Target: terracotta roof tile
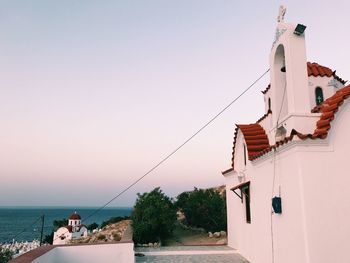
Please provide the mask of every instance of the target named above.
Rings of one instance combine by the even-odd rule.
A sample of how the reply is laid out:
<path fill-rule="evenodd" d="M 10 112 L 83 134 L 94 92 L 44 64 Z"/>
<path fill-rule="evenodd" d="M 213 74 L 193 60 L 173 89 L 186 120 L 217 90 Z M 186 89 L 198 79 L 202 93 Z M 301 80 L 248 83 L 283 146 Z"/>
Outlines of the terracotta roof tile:
<path fill-rule="evenodd" d="M 337 112 L 338 112 L 339 108 L 350 95 L 350 85 L 349 85 L 339 90 L 332 96 L 323 102 L 320 107 L 319 110 L 322 114 L 319 121 L 316 123 L 316 127 L 313 134 L 304 134 L 300 133 L 293 129 L 290 135 L 283 140 L 278 142 L 274 145 L 267 148 L 256 154 L 253 158 L 253 160 L 269 152 L 274 149 L 278 148 L 280 146 L 293 140 L 294 136 L 298 136 L 297 137 L 302 140 L 311 139 L 324 139 L 326 138 L 331 127 L 331 123 L 334 119 Z"/>
<path fill-rule="evenodd" d="M 240 129 L 243 134 L 244 138 L 246 142 L 248 153 L 248 158 L 249 160 L 253 160 L 255 156 L 263 150 L 270 147 L 269 143 L 268 138 L 265 131 L 260 124 L 256 123 L 255 124 L 241 125 L 237 125 L 237 127 L 235 133 L 234 145 L 233 148 L 232 167 L 234 167 L 234 156 L 236 139 L 238 131 Z"/>
<path fill-rule="evenodd" d="M 347 81 L 343 80 L 343 79 L 336 75 L 336 71 L 331 71 L 333 70 L 327 67 L 326 67 L 314 62 L 307 62 L 307 68 L 308 76 L 320 77 L 324 77 L 325 76 L 329 77 L 333 76 L 333 77 L 344 85 Z M 270 90 L 271 86 L 270 84 L 264 89 L 266 90 L 260 91 L 264 94 L 265 94 Z"/>
<path fill-rule="evenodd" d="M 308 76 L 312 76 L 316 77 L 321 76 L 321 77 L 325 76 L 330 77 L 333 75 L 333 71 L 330 68 L 322 66 L 316 63 L 307 62 L 307 66 Z"/>
<path fill-rule="evenodd" d="M 267 118 L 268 115 L 273 113 L 272 112 L 271 110 L 268 110 L 266 114 L 264 114 L 261 118 L 260 117 L 256 123 L 259 123 L 266 118 Z"/>
<path fill-rule="evenodd" d="M 271 87 L 270 83 L 266 88 L 265 90 L 261 91 L 263 94 L 266 94 Z"/>
<path fill-rule="evenodd" d="M 324 101 L 318 108 L 316 112 L 322 113 L 319 120 L 316 124 L 313 134 L 303 134 L 293 129 L 288 137 L 275 143 L 275 145 L 269 145 L 269 141 L 264 129 L 257 123 L 245 125 L 237 125 L 234 136 L 234 143 L 232 155 L 232 168 L 227 171 L 231 171 L 234 167 L 234 160 L 235 146 L 238 130 L 241 130 L 245 139 L 247 146 L 249 160 L 254 160 L 279 147 L 293 140 L 296 135 L 300 140 L 313 139 L 324 139 L 326 138 L 331 127 L 331 123 L 334 119 L 337 112 L 346 99 L 350 97 L 350 85 L 349 85 L 339 90 L 332 96 Z"/>
<path fill-rule="evenodd" d="M 72 229 L 73 229 L 71 225 L 68 225 L 64 227 L 70 232 L 71 233 L 72 233 Z"/>
<path fill-rule="evenodd" d="M 75 213 L 72 214 L 69 218 L 69 220 L 81 220 L 81 219 L 80 215 L 75 212 Z"/>
<path fill-rule="evenodd" d="M 335 115 L 339 108 L 350 95 L 350 85 L 338 90 L 334 95 L 327 99 L 320 105 L 316 106 L 311 112 L 316 113 L 322 113 L 319 120 L 316 124 L 313 134 L 303 134 L 293 129 L 288 137 L 275 143 L 275 145 L 270 145 L 265 131 L 259 123 L 272 113 L 270 110 L 259 119 L 255 124 L 237 125 L 234 135 L 234 139 L 232 157 L 232 166 L 233 167 L 222 173 L 224 174 L 234 170 L 234 161 L 235 147 L 238 130 L 241 130 L 245 139 L 247 146 L 249 160 L 254 160 L 271 151 L 293 140 L 294 136 L 297 136 L 300 140 L 313 139 L 322 139 L 326 138 L 331 127 L 331 123 L 334 119 Z M 308 76 L 316 76 L 314 77 L 322 76 L 333 77 L 345 85 L 346 82 L 337 76 L 330 68 L 322 66 L 316 63 L 307 62 L 307 66 Z M 270 89 L 270 85 L 261 93 L 265 94 Z"/>

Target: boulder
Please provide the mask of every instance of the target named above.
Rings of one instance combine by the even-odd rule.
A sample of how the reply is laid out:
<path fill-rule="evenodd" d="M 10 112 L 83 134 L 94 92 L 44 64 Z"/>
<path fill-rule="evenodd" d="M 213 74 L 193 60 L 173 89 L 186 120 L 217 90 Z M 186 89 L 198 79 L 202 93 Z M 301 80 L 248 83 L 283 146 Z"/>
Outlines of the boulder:
<path fill-rule="evenodd" d="M 227 235 L 228 234 L 224 231 L 220 231 L 221 238 L 222 237 L 226 237 Z"/>
<path fill-rule="evenodd" d="M 216 238 L 219 238 L 221 236 L 220 232 L 214 232 L 213 236 Z"/>

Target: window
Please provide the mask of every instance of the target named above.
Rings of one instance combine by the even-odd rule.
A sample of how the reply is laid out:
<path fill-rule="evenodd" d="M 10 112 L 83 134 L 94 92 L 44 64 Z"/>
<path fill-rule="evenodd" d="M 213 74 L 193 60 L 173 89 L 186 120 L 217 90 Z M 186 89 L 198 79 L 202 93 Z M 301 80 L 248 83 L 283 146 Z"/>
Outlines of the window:
<path fill-rule="evenodd" d="M 244 150 L 244 154 L 243 152 L 244 156 L 244 165 L 246 165 L 246 146 L 247 145 L 243 144 Z"/>
<path fill-rule="evenodd" d="M 244 201 L 245 207 L 246 221 L 247 223 L 251 223 L 251 219 L 250 202 L 250 181 L 246 181 L 248 182 L 241 183 L 230 189 L 241 201 L 243 203 Z M 239 190 L 240 190 L 240 194 L 236 191 Z"/>
<path fill-rule="evenodd" d="M 323 91 L 321 87 L 316 87 L 315 91 L 315 95 L 316 105 L 320 105 L 324 100 L 323 93 Z"/>
<path fill-rule="evenodd" d="M 246 215 L 246 221 L 247 223 L 251 223 L 251 219 L 250 202 L 250 192 L 249 185 L 246 186 L 241 188 L 242 194 L 242 196 L 244 196 L 245 209 Z"/>

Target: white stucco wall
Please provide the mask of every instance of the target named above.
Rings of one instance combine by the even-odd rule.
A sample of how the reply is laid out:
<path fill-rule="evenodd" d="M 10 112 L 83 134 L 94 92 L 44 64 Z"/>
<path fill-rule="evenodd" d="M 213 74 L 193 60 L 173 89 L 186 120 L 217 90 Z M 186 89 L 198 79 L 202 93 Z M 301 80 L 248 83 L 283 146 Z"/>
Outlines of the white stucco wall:
<path fill-rule="evenodd" d="M 350 109 L 349 102 L 345 101 L 331 124 L 332 128 L 326 140 L 321 139 L 292 142 L 283 147 L 279 148 L 274 158 L 273 153 L 247 164 L 243 181 L 238 180 L 238 171 L 232 172 L 226 175 L 228 218 L 228 243 L 250 261 L 254 263 L 272 262 L 272 242 L 271 238 L 273 235 L 274 255 L 275 262 L 292 263 L 292 262 L 321 263 L 335 262 L 340 263 L 350 262 L 349 248 L 350 226 L 350 193 L 349 189 L 350 178 L 347 166 L 347 154 L 349 146 L 350 126 Z M 246 223 L 244 205 L 241 201 L 230 189 L 244 181 L 250 181 L 251 217 L 251 224 Z M 271 230 L 271 197 L 280 195 L 282 199 L 282 215 L 272 214 L 272 234 Z M 273 179 L 275 175 L 274 189 L 272 192 Z M 238 148 L 237 153 L 242 152 Z"/>
<path fill-rule="evenodd" d="M 314 147 L 304 152 L 300 157 L 300 161 L 304 175 L 302 178 L 303 184 L 305 208 L 306 229 L 308 237 L 308 243 L 310 262 L 334 262 L 341 263 L 350 262 L 349 246 L 350 228 L 350 193 L 349 189 L 350 179 L 347 163 L 348 159 L 350 128 L 350 108 L 349 101 L 346 101 L 340 108 L 335 119 L 332 123 L 332 128 L 327 139 L 329 142 L 329 147 Z"/>
<path fill-rule="evenodd" d="M 107 244 L 95 245 L 68 246 L 57 247 L 45 254 L 34 260 L 33 263 L 65 263 L 69 262 L 80 263 L 96 263 L 103 262 L 134 263 L 134 258 L 133 243 L 132 242 L 128 243 Z"/>
<path fill-rule="evenodd" d="M 303 228 L 301 197 L 299 182 L 299 172 L 297 156 L 298 146 L 294 146 L 290 145 L 279 153 L 276 157 L 270 156 L 261 160 L 257 161 L 252 165 L 248 164 L 245 173 L 245 181 L 250 181 L 250 193 L 251 223 L 246 223 L 245 214 L 245 205 L 230 189 L 234 186 L 240 183 L 234 174 L 228 177 L 226 181 L 227 185 L 228 227 L 229 245 L 239 250 L 242 255 L 252 262 L 272 262 L 272 235 L 274 240 L 274 252 L 275 262 L 308 262 L 303 260 L 305 257 L 305 241 Z M 271 200 L 273 196 L 278 196 L 281 192 L 283 212 L 282 215 L 273 214 L 271 219 L 272 204 Z M 275 180 L 274 191 L 273 186 L 274 168 L 275 170 Z M 290 248 L 293 247 L 293 255 L 290 255 Z M 271 220 L 272 218 L 273 230 L 271 233 Z"/>
<path fill-rule="evenodd" d="M 55 233 L 54 231 L 53 243 L 54 245 L 58 245 L 67 244 L 68 241 L 71 240 L 72 236 L 72 232 L 71 234 L 66 227 L 60 227 Z M 64 236 L 65 238 L 63 240 L 59 237 Z"/>

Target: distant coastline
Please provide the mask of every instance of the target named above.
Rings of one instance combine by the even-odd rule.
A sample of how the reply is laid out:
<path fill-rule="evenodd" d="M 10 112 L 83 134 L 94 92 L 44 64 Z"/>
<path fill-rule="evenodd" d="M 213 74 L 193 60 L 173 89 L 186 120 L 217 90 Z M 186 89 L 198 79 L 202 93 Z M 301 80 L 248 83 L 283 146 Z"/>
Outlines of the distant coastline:
<path fill-rule="evenodd" d="M 32 206 L 0 206 L 0 243 L 8 243 L 13 242 L 13 239 L 18 242 L 29 242 L 40 239 L 41 222 L 40 217 L 45 214 L 44 229 L 44 236 L 50 234 L 53 229 L 53 221 L 66 218 L 75 211 L 78 211 L 82 217 L 83 223 L 87 225 L 93 223 L 101 224 L 104 221 L 117 216 L 129 216 L 132 211 L 132 207 L 107 207 L 95 213 L 101 207 L 88 207 L 58 206 L 46 206 L 42 207 Z"/>

